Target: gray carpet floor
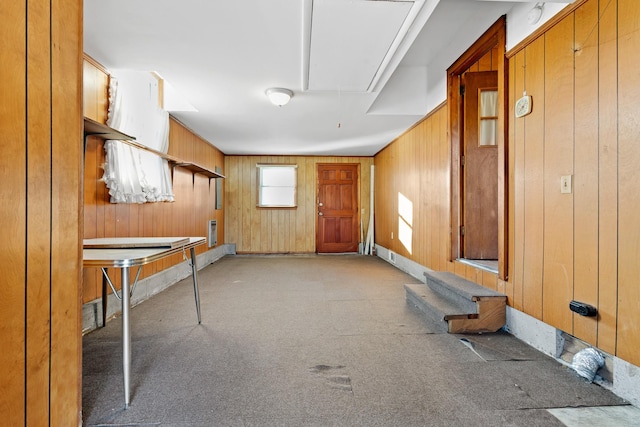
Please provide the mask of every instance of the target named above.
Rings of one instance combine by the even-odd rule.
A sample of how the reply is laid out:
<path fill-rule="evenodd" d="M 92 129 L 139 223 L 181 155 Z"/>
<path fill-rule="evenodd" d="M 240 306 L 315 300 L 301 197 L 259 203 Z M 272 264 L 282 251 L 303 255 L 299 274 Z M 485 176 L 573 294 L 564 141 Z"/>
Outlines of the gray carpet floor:
<path fill-rule="evenodd" d="M 403 284 L 419 282 L 376 257 L 349 255 L 332 256 L 314 255 L 306 256 L 228 256 L 199 271 L 202 325 L 197 322 L 191 277 L 131 309 L 132 350 L 131 405 L 125 410 L 123 398 L 120 317 L 83 338 L 83 421 L 85 426 L 428 426 L 557 426 L 564 425 L 546 409 L 618 405 L 625 403 L 607 390 L 584 381 L 570 370 L 506 333 L 471 335 L 445 334 L 406 304 Z"/>

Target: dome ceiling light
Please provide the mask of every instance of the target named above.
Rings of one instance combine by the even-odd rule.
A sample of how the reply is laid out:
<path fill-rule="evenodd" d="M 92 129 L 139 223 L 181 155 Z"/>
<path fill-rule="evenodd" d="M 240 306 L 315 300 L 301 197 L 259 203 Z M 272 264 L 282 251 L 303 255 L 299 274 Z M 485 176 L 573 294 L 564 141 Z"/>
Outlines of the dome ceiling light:
<path fill-rule="evenodd" d="M 277 106 L 282 106 L 287 104 L 293 96 L 293 92 L 291 90 L 283 88 L 269 88 L 264 92 L 272 103 Z"/>

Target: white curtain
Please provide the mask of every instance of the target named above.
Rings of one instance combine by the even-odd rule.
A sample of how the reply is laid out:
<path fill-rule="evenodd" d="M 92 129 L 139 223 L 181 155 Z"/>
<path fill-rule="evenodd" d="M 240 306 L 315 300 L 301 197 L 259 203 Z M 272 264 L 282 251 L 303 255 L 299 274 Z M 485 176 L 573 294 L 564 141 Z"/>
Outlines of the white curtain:
<path fill-rule="evenodd" d="M 168 112 L 159 107 L 158 81 L 151 73 L 131 70 L 118 70 L 112 72 L 109 90 L 109 111 L 107 124 L 111 127 L 135 138 L 136 142 L 163 153 L 168 152 L 169 117 Z M 104 178 L 113 203 L 138 203 L 168 201 L 174 201 L 168 162 L 157 155 L 114 140 L 105 141 L 106 160 Z"/>

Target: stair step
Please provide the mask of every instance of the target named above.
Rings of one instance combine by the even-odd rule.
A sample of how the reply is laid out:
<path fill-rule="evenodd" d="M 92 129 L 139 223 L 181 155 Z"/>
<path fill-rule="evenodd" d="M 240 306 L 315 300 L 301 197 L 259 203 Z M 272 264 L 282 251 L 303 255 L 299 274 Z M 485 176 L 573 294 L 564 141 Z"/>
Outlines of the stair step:
<path fill-rule="evenodd" d="M 425 284 L 406 284 L 405 287 L 407 301 L 411 303 L 434 322 L 439 323 L 443 322 L 442 326 L 446 329 L 447 320 L 454 318 L 472 318 L 477 315 L 476 312 L 477 308 L 475 303 L 471 302 L 463 306 L 458 305 L 434 291 Z"/>
<path fill-rule="evenodd" d="M 494 332 L 501 328 L 506 323 L 506 295 L 484 287 L 448 272 L 424 272 L 426 284 L 405 284 L 407 302 L 415 306 L 425 315 L 433 321 L 445 327 L 449 333 L 467 333 Z"/>
<path fill-rule="evenodd" d="M 444 297 L 453 301 L 462 306 L 471 301 L 476 301 L 481 298 L 500 297 L 505 299 L 505 295 L 482 286 L 449 272 L 424 272 L 426 284 L 433 290 Z"/>

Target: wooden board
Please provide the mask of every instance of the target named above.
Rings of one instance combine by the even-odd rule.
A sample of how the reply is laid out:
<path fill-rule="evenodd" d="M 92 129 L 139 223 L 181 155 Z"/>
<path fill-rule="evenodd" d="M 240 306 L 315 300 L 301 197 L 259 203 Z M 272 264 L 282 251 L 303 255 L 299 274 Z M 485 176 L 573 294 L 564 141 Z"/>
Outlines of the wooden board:
<path fill-rule="evenodd" d="M 533 108 L 532 113 L 524 117 L 524 125 L 523 158 L 515 160 L 524 167 L 523 176 L 524 182 L 516 185 L 516 191 L 523 191 L 522 197 L 516 193 L 516 213 L 523 212 L 522 234 L 515 237 L 519 246 L 519 239 L 524 239 L 524 245 L 522 255 L 522 296 L 524 312 L 541 320 L 543 311 L 542 295 L 543 269 L 543 242 L 544 226 L 543 221 L 544 207 L 543 178 L 542 172 L 544 168 L 544 133 L 545 98 L 544 94 L 545 50 L 544 38 L 540 38 L 527 46 L 524 61 L 524 88 L 528 94 L 533 96 Z M 521 96 L 520 92 L 515 96 Z"/>
<path fill-rule="evenodd" d="M 82 348 L 81 293 L 82 267 L 79 259 L 83 212 L 82 193 L 83 186 L 82 171 L 82 124 L 80 120 L 82 112 L 82 2 L 75 0 L 51 1 L 51 12 L 42 14 L 41 27 L 34 23 L 34 28 L 43 28 L 47 22 L 51 22 L 51 39 L 50 43 L 51 61 L 51 157 L 49 161 L 51 165 L 51 239 L 50 260 L 52 267 L 50 283 L 51 295 L 49 304 L 51 308 L 50 330 L 49 393 L 49 416 L 33 422 L 27 422 L 27 425 L 81 425 L 82 393 Z M 34 282 L 34 286 L 43 286 L 42 282 Z"/>
<path fill-rule="evenodd" d="M 525 124 L 526 118 L 512 119 L 509 126 L 509 139 L 510 143 L 509 158 L 510 177 L 509 210 L 509 271 L 509 281 L 513 286 L 513 291 L 512 303 L 514 308 L 524 312 L 524 305 L 523 301 L 524 289 L 523 283 L 524 249 L 525 240 L 524 236 L 525 210 L 524 198 L 525 192 Z M 510 71 L 509 82 L 509 99 L 513 100 L 521 97 L 525 87 L 525 50 L 523 50 L 509 60 Z M 514 102 L 510 102 L 509 117 L 514 117 L 515 111 Z"/>
<path fill-rule="evenodd" d="M 640 127 L 637 116 L 637 104 L 640 93 L 640 78 L 638 74 L 638 52 L 637 47 L 640 42 L 640 11 L 635 0 L 618 0 L 618 7 L 618 131 L 618 281 L 617 356 L 633 364 L 640 365 L 640 334 L 637 329 L 640 324 L 640 312 L 637 307 L 640 296 L 640 288 L 637 281 L 640 276 L 639 252 L 640 230 L 638 223 L 638 213 L 640 209 L 640 194 L 638 190 L 640 151 L 638 147 L 638 134 Z"/>
<path fill-rule="evenodd" d="M 593 29 L 597 27 L 599 14 L 597 1 L 589 1 L 575 12 L 575 43 L 580 49 L 575 56 L 575 70 L 574 158 L 574 230 L 574 270 L 573 299 L 598 306 L 598 210 L 593 208 L 598 206 L 599 188 L 599 167 L 598 78 L 598 38 Z M 596 343 L 597 319 L 573 314 L 573 336 L 594 344 Z"/>
<path fill-rule="evenodd" d="M 598 210 L 599 214 L 598 267 L 598 307 L 599 317 L 597 327 L 597 344 L 599 348 L 613 354 L 616 350 L 618 263 L 618 228 L 617 217 L 618 193 L 617 189 L 618 151 L 617 107 L 618 101 L 617 74 L 617 5 L 615 1 L 600 5 L 599 40 L 599 112 L 599 191 Z"/>
<path fill-rule="evenodd" d="M 574 175 L 574 149 L 573 145 L 574 131 L 574 54 L 573 49 L 574 19 L 567 19 L 560 22 L 545 34 L 545 83 L 544 94 L 545 100 L 543 166 L 543 266 L 543 321 L 564 331 L 572 331 L 572 315 L 568 307 L 573 295 L 573 270 L 574 203 L 573 194 L 561 194 L 560 183 L 561 176 Z"/>

